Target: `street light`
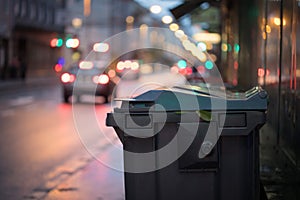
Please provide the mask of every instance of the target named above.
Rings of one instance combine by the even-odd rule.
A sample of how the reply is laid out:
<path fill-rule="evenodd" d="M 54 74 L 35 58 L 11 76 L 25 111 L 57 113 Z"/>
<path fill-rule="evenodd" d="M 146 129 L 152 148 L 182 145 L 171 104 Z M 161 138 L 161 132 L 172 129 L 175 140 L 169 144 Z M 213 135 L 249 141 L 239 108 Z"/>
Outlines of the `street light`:
<path fill-rule="evenodd" d="M 72 21 L 72 26 L 77 29 L 79 29 L 82 25 L 82 19 L 78 18 L 74 18 Z"/>
<path fill-rule="evenodd" d="M 133 16 L 127 16 L 126 19 L 126 29 L 128 30 L 133 28 L 133 24 L 135 19 L 134 18 Z"/>
<path fill-rule="evenodd" d="M 132 16 L 127 16 L 126 19 L 126 23 L 129 24 L 133 24 L 134 21 L 134 17 Z"/>
<path fill-rule="evenodd" d="M 276 26 L 280 26 L 281 24 L 281 19 L 277 17 L 276 16 L 273 20 L 273 21 Z M 284 18 L 283 20 L 283 26 L 287 25 L 286 24 L 286 20 Z"/>
<path fill-rule="evenodd" d="M 162 22 L 166 24 L 170 24 L 173 20 L 174 19 L 170 16 L 167 15 L 162 17 Z"/>
<path fill-rule="evenodd" d="M 84 2 L 84 16 L 87 17 L 90 15 L 91 11 L 91 0 L 84 0 L 83 4 Z"/>
<path fill-rule="evenodd" d="M 162 10 L 161 6 L 157 5 L 153 5 L 150 7 L 150 11 L 155 14 L 159 14 Z"/>
<path fill-rule="evenodd" d="M 179 26 L 175 23 L 171 23 L 173 24 L 170 24 L 169 29 L 170 27 L 170 30 L 175 32 L 175 31 L 179 30 Z"/>

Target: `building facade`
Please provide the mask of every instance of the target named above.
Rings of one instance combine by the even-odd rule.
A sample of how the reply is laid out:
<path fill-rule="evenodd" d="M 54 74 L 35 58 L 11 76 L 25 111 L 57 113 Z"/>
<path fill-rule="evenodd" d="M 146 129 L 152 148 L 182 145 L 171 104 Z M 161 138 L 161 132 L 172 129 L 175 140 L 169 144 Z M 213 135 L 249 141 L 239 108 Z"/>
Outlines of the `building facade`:
<path fill-rule="evenodd" d="M 59 55 L 59 49 L 50 48 L 49 42 L 52 37 L 57 34 L 63 34 L 64 30 L 64 18 L 65 0 L 56 0 L 52 1 L 42 0 L 0 0 L 1 5 L 0 9 L 0 70 L 1 78 L 5 80 L 12 78 L 16 78 L 20 76 L 20 69 L 12 69 L 12 60 L 16 58 L 21 63 L 26 64 L 27 73 L 32 75 L 41 74 L 46 74 L 55 62 L 55 58 Z"/>
<path fill-rule="evenodd" d="M 65 40 L 71 37 L 75 37 L 79 39 L 80 43 L 79 47 L 75 50 L 71 48 L 64 48 L 64 55 L 66 63 L 66 68 L 71 63 L 75 62 L 79 59 L 84 59 L 93 49 L 93 45 L 96 43 L 102 42 L 113 36 L 130 28 L 137 28 L 147 20 L 151 24 L 147 24 L 150 26 L 155 20 L 149 17 L 149 11 L 133 0 L 103 0 L 99 1 L 95 0 L 87 1 L 91 4 L 85 5 L 86 0 L 68 0 L 66 3 L 66 9 Z M 134 21 L 130 24 L 126 23 L 126 18 L 130 16 Z M 76 50 L 81 54 L 80 58 L 72 56 Z M 86 9 L 90 10 L 88 14 L 83 11 Z M 88 8 L 84 7 L 88 6 Z"/>

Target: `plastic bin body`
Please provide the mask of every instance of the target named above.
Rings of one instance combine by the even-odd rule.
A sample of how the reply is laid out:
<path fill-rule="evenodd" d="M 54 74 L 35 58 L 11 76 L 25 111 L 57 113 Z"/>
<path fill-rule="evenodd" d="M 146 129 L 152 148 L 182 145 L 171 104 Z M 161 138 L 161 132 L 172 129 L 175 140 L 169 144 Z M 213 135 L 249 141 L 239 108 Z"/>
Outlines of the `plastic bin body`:
<path fill-rule="evenodd" d="M 232 106 L 228 106 L 226 111 L 219 110 L 215 114 L 217 119 L 222 119 L 226 115 L 225 123 L 220 137 L 213 149 L 208 155 L 203 158 L 199 158 L 198 154 L 208 128 L 209 122 L 205 121 L 200 119 L 194 111 L 188 109 L 183 112 L 179 112 L 173 109 L 167 109 L 167 121 L 162 124 L 159 120 L 155 120 L 155 117 L 148 117 L 157 114 L 155 111 L 143 111 L 143 109 L 137 109 L 133 106 L 128 112 L 121 109 L 116 109 L 113 113 L 109 113 L 107 119 L 107 125 L 114 127 L 119 137 L 123 144 L 123 149 L 130 152 L 150 152 L 155 151 L 163 147 L 171 141 L 177 132 L 180 122 L 187 126 L 197 125 L 198 129 L 197 133 L 192 143 L 181 157 L 166 167 L 152 172 L 142 173 L 134 173 L 126 172 L 126 168 L 129 163 L 132 167 L 133 160 L 128 160 L 124 152 L 125 184 L 125 196 L 127 200 L 136 200 L 141 199 L 152 200 L 187 199 L 191 200 L 195 199 L 214 200 L 250 200 L 259 199 L 260 192 L 259 175 L 259 128 L 265 123 L 265 118 L 266 102 L 262 103 L 261 108 L 251 109 L 242 105 L 248 102 L 252 101 L 261 90 L 258 90 L 251 96 L 252 100 L 247 99 L 237 103 L 237 98 Z M 121 124 L 114 121 L 117 119 L 124 119 L 129 115 L 136 117 L 140 122 L 152 121 L 151 128 L 146 126 L 145 130 L 139 130 L 142 134 L 146 129 L 152 129 L 156 134 L 152 136 L 143 138 L 138 138 L 124 133 L 123 129 L 117 126 Z M 154 166 L 160 161 L 161 157 L 158 153 L 150 164 Z M 184 137 L 190 137 L 188 133 L 178 140 L 177 148 L 180 149 Z M 181 122 L 179 115 L 186 115 L 186 121 Z M 214 123 L 217 128 L 219 125 L 219 121 L 210 121 L 210 123 Z M 146 100 L 145 99 L 137 99 L 133 104 Z M 239 110 L 235 105 L 242 107 Z M 175 148 L 172 154 L 177 153 Z M 201 101 L 202 96 L 198 95 Z M 140 163 L 136 163 L 137 167 Z"/>

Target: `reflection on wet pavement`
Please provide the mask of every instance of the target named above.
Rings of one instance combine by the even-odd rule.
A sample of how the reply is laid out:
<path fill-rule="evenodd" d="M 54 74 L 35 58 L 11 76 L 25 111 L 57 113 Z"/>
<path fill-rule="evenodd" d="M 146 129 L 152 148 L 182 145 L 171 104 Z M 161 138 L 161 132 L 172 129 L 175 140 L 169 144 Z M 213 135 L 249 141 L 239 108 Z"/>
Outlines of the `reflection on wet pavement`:
<path fill-rule="evenodd" d="M 260 159 L 260 168 L 261 178 L 268 200 L 300 200 L 300 181 L 299 170 L 296 170 L 295 166 L 289 158 L 287 153 L 281 148 L 279 148 L 274 137 L 275 136 L 267 125 L 265 125 L 261 131 Z"/>

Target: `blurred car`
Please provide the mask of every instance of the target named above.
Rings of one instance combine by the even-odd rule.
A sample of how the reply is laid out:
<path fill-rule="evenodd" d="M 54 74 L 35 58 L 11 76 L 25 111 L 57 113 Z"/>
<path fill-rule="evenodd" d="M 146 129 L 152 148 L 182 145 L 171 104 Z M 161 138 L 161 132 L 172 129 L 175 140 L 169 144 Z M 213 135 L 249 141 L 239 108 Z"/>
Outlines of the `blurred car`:
<path fill-rule="evenodd" d="M 78 98 L 83 95 L 87 95 L 100 96 L 104 97 L 104 102 L 108 103 L 113 90 L 114 84 L 106 72 L 104 67 L 94 66 L 94 63 L 86 61 L 79 62 L 81 63 L 73 65 L 67 70 L 61 73 L 60 80 L 62 85 L 63 91 L 63 99 L 65 103 L 69 102 L 71 96 L 74 96 Z"/>
<path fill-rule="evenodd" d="M 135 80 L 139 78 L 139 74 L 140 70 L 139 71 L 140 65 L 138 60 L 126 60 L 124 61 L 120 61 L 117 63 L 116 70 L 119 75 L 122 79 L 129 80 Z"/>

